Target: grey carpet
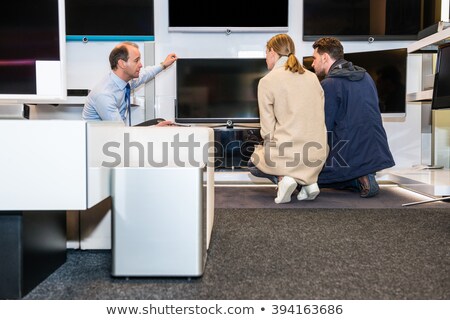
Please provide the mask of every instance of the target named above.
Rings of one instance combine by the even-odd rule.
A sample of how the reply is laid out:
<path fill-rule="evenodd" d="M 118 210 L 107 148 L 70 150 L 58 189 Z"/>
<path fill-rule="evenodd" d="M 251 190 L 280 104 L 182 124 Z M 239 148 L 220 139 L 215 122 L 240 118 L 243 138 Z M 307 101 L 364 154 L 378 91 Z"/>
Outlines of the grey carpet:
<path fill-rule="evenodd" d="M 193 279 L 179 278 L 160 279 L 142 278 L 119 279 L 110 277 L 111 256 L 109 251 L 69 251 L 67 262 L 46 280 L 29 293 L 24 299 L 236 299 L 450 299 L 450 212 L 446 209 L 432 208 L 410 209 L 313 209 L 309 208 L 293 209 L 217 209 L 213 234 L 205 271 L 202 277 Z"/>

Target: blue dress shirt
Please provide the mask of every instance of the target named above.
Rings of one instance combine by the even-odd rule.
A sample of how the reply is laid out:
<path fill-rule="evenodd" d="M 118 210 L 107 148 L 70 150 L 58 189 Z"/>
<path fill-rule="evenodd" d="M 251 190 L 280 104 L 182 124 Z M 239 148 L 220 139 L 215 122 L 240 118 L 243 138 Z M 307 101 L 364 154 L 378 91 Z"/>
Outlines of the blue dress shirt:
<path fill-rule="evenodd" d="M 84 120 L 92 120 L 125 121 L 127 116 L 127 103 L 125 97 L 125 88 L 128 83 L 121 79 L 111 70 L 93 89 L 88 95 L 83 109 L 82 118 Z M 149 81 L 155 78 L 156 75 L 163 70 L 162 66 L 158 65 L 154 66 L 149 66 L 141 69 L 139 77 L 130 81 L 129 83 L 132 90 Z"/>

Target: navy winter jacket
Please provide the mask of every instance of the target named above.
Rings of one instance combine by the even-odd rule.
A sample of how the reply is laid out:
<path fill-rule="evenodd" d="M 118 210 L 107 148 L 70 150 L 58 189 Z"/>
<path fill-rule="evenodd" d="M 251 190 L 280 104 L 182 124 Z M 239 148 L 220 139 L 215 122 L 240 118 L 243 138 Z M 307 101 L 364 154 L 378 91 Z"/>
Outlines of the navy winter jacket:
<path fill-rule="evenodd" d="M 364 69 L 342 59 L 334 63 L 325 79 L 321 81 L 325 96 L 325 108 L 326 124 L 328 132 L 328 143 L 330 150 L 326 163 L 317 181 L 322 184 L 340 182 L 354 179 L 396 165 L 389 148 L 385 131 L 383 127 L 376 87 L 372 78 Z"/>

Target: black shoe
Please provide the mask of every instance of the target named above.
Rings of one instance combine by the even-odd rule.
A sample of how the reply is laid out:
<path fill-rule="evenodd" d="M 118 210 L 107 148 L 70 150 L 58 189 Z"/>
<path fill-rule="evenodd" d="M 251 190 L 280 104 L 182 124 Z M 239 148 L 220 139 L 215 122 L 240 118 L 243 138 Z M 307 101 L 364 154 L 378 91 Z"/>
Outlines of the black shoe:
<path fill-rule="evenodd" d="M 365 198 L 369 198 L 374 196 L 378 194 L 379 192 L 379 186 L 373 174 L 368 174 L 368 175 L 360 177 L 357 179 L 359 184 L 360 194 L 361 197 Z"/>

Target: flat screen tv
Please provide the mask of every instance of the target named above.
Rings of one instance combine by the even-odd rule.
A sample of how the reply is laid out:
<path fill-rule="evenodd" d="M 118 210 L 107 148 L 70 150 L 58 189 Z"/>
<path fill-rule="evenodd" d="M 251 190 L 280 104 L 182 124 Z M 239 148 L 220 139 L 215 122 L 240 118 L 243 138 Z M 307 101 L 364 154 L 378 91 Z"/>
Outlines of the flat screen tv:
<path fill-rule="evenodd" d="M 288 30 L 288 0 L 278 0 L 275 2 L 267 0 L 232 0 L 222 1 L 200 0 L 169 0 L 169 31 L 214 32 L 224 32 L 228 33 L 238 31 L 284 32 Z"/>
<path fill-rule="evenodd" d="M 177 91 L 175 121 L 182 123 L 214 123 L 225 124 L 229 121 L 236 123 L 259 123 L 259 112 L 257 98 L 257 88 L 259 81 L 268 71 L 265 59 L 247 59 L 229 58 L 227 59 L 179 59 L 176 63 L 176 75 Z"/>
<path fill-rule="evenodd" d="M 450 108 L 450 44 L 446 44 L 440 46 L 438 50 L 436 66 L 435 78 L 433 90 L 432 109 L 439 109 Z"/>
<path fill-rule="evenodd" d="M 402 40 L 417 39 L 417 32 L 421 30 L 422 0 L 381 0 L 377 1 L 369 0 L 303 0 L 303 39 L 306 41 L 312 41 L 324 36 L 335 36 L 342 40 L 367 40 L 371 41 L 380 40 Z"/>
<path fill-rule="evenodd" d="M 68 41 L 131 41 L 154 41 L 154 9 L 153 0 L 66 0 L 66 28 Z"/>
<path fill-rule="evenodd" d="M 395 49 L 365 52 L 349 53 L 345 54 L 344 58 L 352 63 L 365 69 L 370 74 L 376 85 L 378 93 L 379 99 L 380 112 L 385 115 L 396 116 L 404 116 L 406 112 L 406 95 L 407 49 Z M 303 63 L 307 69 L 314 71 L 311 66 L 313 61 L 312 57 L 304 57 Z"/>
<path fill-rule="evenodd" d="M 62 100 L 66 99 L 65 45 L 64 0 L 45 0 L 39 1 L 25 0 L 18 3 L 9 1 L 3 3 L 2 8 L 3 14 L 1 20 L 0 37 L 2 41 L 0 45 L 0 101 L 13 102 L 31 102 L 49 100 Z"/>

